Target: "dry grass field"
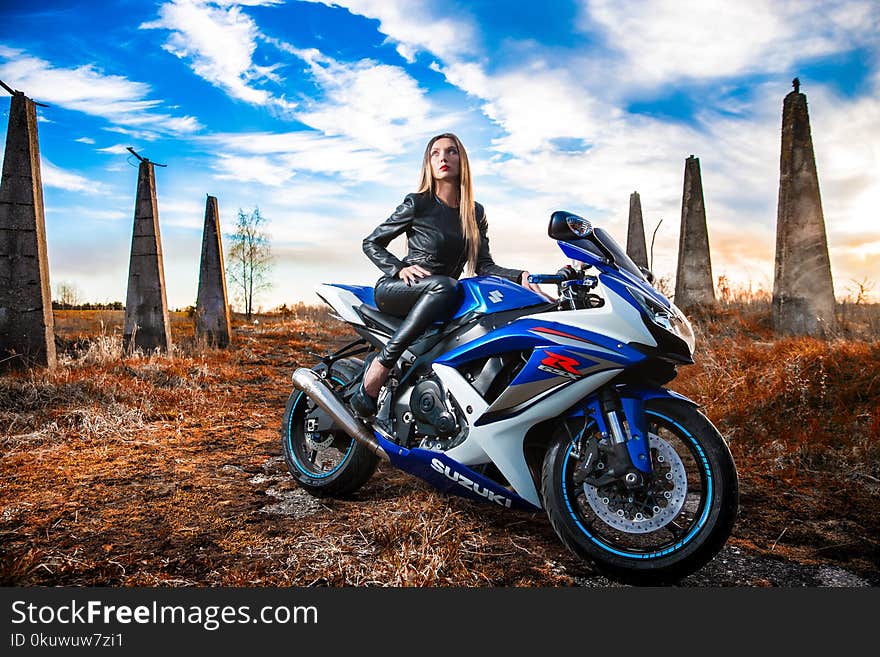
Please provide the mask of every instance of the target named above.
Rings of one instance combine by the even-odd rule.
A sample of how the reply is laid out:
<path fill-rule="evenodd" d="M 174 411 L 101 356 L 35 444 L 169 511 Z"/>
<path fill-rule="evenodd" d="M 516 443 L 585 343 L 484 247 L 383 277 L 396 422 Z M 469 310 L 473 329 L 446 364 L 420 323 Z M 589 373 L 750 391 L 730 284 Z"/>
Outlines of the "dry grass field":
<path fill-rule="evenodd" d="M 171 355 L 124 355 L 121 349 L 121 311 L 56 311 L 59 365 L 55 371 L 29 371 L 0 378 L 0 585 L 148 586 L 571 586 L 591 571 L 564 549 L 541 514 L 509 514 L 489 506 L 437 494 L 414 478 L 383 465 L 353 500 L 314 500 L 296 487 L 281 458 L 279 428 L 293 369 L 349 338 L 348 329 L 317 308 L 299 306 L 286 316 L 260 316 L 258 325 L 234 321 L 234 347 L 225 351 L 210 350 L 193 338 L 191 320 L 181 313 L 173 316 L 174 348 Z M 694 318 L 699 338 L 697 364 L 683 368 L 670 386 L 696 400 L 729 440 L 741 477 L 741 513 L 729 544 L 746 553 L 845 568 L 877 585 L 880 559 L 880 350 L 876 307 L 844 308 L 840 336 L 830 340 L 776 338 L 770 329 L 768 304 L 760 299 L 729 299 L 716 310 Z M 756 576 L 750 586 L 773 584 Z"/>

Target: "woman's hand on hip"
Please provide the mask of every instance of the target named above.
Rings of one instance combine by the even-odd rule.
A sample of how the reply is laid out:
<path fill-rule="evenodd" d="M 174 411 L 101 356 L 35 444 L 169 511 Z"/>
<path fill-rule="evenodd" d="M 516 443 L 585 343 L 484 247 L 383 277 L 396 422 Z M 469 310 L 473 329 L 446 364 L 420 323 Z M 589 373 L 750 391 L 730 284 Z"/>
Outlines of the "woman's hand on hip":
<path fill-rule="evenodd" d="M 416 264 L 417 265 L 412 265 L 402 268 L 398 273 L 398 277 L 406 282 L 409 287 L 420 279 L 431 275 L 431 273 L 422 267 Z"/>
<path fill-rule="evenodd" d="M 523 271 L 521 279 L 521 285 L 533 291 L 548 300 L 548 301 L 555 302 L 558 300 L 550 296 L 540 288 L 537 284 L 529 282 L 528 278 L 530 274 L 528 271 Z"/>

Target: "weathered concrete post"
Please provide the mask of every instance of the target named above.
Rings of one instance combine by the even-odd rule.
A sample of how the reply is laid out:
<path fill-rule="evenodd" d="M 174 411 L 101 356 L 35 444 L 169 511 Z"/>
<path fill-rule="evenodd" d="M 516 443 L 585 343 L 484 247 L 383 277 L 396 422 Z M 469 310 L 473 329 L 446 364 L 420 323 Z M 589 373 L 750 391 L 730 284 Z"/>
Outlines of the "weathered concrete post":
<path fill-rule="evenodd" d="M 638 265 L 645 268 L 649 268 L 641 204 L 638 192 L 633 192 L 630 197 L 628 227 L 626 249 L 627 255 Z"/>
<path fill-rule="evenodd" d="M 167 308 L 164 270 L 153 163 L 146 159 L 140 157 L 133 232 L 123 334 L 125 349 L 130 350 L 137 348 L 147 351 L 157 349 L 168 351 L 171 346 L 171 335 L 169 315 Z"/>
<path fill-rule="evenodd" d="M 795 89 L 785 97 L 783 107 L 779 186 L 776 237 L 775 270 L 773 296 L 773 327 L 782 334 L 823 335 L 836 326 L 834 293 L 827 242 L 807 106 L 806 96 Z"/>
<path fill-rule="evenodd" d="M 217 198 L 209 195 L 206 202 L 205 216 L 195 320 L 195 334 L 205 336 L 210 344 L 222 348 L 228 347 L 231 340 L 231 328 L 219 218 Z"/>
<path fill-rule="evenodd" d="M 691 155 L 686 161 L 685 165 L 679 247 L 674 301 L 680 307 L 714 304 L 715 299 L 706 216 L 702 186 L 699 159 Z"/>
<path fill-rule="evenodd" d="M 55 367 L 56 362 L 54 335 L 54 318 L 51 302 L 36 112 L 34 102 L 16 90 L 11 99 L 5 152 L 0 185 L 0 371 L 35 366 Z"/>

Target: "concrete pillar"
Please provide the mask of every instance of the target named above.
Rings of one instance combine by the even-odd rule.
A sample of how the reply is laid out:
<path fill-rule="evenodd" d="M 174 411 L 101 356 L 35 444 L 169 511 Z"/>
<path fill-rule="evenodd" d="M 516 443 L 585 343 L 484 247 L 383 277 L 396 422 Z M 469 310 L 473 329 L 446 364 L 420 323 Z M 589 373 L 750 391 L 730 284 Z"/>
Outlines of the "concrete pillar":
<path fill-rule="evenodd" d="M 783 107 L 779 186 L 776 237 L 775 270 L 773 296 L 773 323 L 776 330 L 785 334 L 810 335 L 821 336 L 836 326 L 834 294 L 824 220 L 808 115 L 806 95 L 793 90 L 784 99 Z"/>
<path fill-rule="evenodd" d="M 626 249 L 626 253 L 636 264 L 645 268 L 649 268 L 644 228 L 639 192 L 633 192 L 630 197 L 628 227 Z"/>
<path fill-rule="evenodd" d="M 205 216 L 195 320 L 195 334 L 204 336 L 210 344 L 222 348 L 228 347 L 231 340 L 231 326 L 228 302 L 217 198 L 209 195 L 206 202 Z"/>
<path fill-rule="evenodd" d="M 714 304 L 715 300 L 706 217 L 700 170 L 699 159 L 692 155 L 686 160 L 685 165 L 679 247 L 674 302 L 680 307 Z"/>
<path fill-rule="evenodd" d="M 35 103 L 20 92 L 15 92 L 11 99 L 6 145 L 0 185 L 0 371 L 35 366 L 55 367 L 56 362 L 54 335 L 54 316 L 52 311 L 36 113 Z"/>
<path fill-rule="evenodd" d="M 142 159 L 139 166 L 136 201 L 123 334 L 125 349 L 130 350 L 136 348 L 146 351 L 157 349 L 168 351 L 171 346 L 171 335 L 169 315 L 167 308 L 163 259 L 159 226 L 154 167 L 150 160 Z"/>

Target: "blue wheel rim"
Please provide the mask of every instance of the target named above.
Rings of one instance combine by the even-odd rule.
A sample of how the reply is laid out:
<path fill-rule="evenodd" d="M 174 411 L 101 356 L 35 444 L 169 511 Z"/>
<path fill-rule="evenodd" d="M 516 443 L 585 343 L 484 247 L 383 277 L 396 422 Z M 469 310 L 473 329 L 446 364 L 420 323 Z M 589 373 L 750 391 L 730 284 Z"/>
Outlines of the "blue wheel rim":
<path fill-rule="evenodd" d="M 354 438 L 352 439 L 347 450 L 338 464 L 332 469 L 323 473 L 317 473 L 308 469 L 301 463 L 299 454 L 293 443 L 294 437 L 292 432 L 294 419 L 297 412 L 297 407 L 304 398 L 304 393 L 300 392 L 295 399 L 288 417 L 288 422 L 286 428 L 286 439 L 288 447 L 288 451 L 292 458 L 293 463 L 300 472 L 313 479 L 323 479 L 331 476 L 337 472 L 345 465 L 351 454 L 355 444 Z M 344 385 L 344 381 L 336 377 L 330 377 L 333 381 L 340 385 Z"/>

